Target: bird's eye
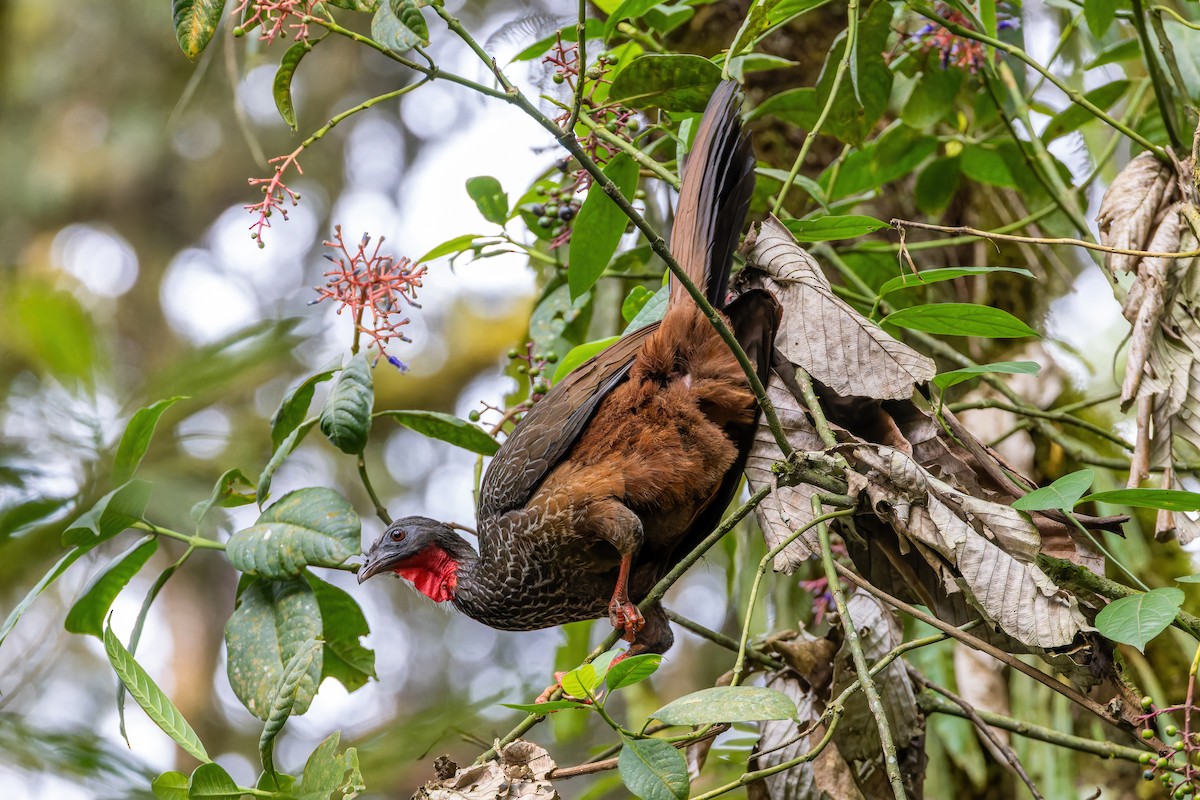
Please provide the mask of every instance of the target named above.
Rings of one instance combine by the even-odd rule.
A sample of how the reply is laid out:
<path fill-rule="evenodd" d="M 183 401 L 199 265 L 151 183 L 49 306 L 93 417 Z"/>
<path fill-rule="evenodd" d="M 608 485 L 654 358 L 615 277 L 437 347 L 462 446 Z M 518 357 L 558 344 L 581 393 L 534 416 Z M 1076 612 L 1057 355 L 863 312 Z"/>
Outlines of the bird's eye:
<path fill-rule="evenodd" d="M 391 533 L 391 540 L 395 542 L 399 542 L 405 539 L 406 533 L 402 530 L 393 530 Z"/>

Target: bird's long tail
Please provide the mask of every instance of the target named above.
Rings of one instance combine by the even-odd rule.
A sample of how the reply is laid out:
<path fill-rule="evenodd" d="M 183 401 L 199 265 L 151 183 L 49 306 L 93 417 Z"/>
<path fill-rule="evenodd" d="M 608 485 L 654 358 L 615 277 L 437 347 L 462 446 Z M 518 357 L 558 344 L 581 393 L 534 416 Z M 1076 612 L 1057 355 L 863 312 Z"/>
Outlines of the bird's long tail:
<path fill-rule="evenodd" d="M 753 187 L 755 162 L 748 132 L 742 127 L 740 116 L 742 93 L 734 81 L 725 81 L 719 85 L 711 98 L 701 119 L 692 150 L 683 167 L 681 189 L 670 245 L 672 254 L 692 281 L 703 289 L 709 302 L 718 308 L 723 307 L 734 250 L 746 216 Z M 690 297 L 680 282 L 673 281 L 667 312 L 683 303 L 691 303 Z"/>

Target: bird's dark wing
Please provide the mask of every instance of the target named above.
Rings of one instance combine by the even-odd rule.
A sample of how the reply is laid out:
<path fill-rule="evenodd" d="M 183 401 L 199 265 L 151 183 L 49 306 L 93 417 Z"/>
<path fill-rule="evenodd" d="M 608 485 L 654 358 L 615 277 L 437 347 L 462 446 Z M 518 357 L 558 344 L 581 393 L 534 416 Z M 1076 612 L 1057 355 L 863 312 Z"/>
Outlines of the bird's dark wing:
<path fill-rule="evenodd" d="M 579 367 L 537 402 L 518 424 L 494 457 L 483 480 L 477 513 L 480 518 L 495 516 L 524 505 L 544 478 L 566 455 L 605 397 L 626 378 L 634 358 L 648 335 L 659 328 L 659 323 L 653 323 L 625 336 Z"/>

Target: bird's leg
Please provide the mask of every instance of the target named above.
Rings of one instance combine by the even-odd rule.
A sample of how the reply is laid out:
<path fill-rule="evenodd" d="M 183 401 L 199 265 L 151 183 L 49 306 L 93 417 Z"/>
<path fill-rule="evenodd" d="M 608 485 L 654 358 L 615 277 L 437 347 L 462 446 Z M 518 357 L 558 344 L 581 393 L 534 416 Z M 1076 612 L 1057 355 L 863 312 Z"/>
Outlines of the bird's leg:
<path fill-rule="evenodd" d="M 633 556 L 641 546 L 643 539 L 642 521 L 635 513 L 614 498 L 591 503 L 588 509 L 589 525 L 604 539 L 613 545 L 621 555 L 620 565 L 616 585 L 608 607 L 610 621 L 614 628 L 622 632 L 623 638 L 632 642 L 644 624 L 643 616 L 629 596 L 628 585 Z"/>

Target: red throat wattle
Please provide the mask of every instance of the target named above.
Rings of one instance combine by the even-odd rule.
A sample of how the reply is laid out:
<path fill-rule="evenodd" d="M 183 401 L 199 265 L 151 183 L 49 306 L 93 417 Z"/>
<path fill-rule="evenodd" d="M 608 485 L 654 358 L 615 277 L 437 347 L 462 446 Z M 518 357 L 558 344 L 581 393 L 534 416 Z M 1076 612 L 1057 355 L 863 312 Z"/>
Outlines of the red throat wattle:
<path fill-rule="evenodd" d="M 392 571 L 413 583 L 416 589 L 436 602 L 443 602 L 453 598 L 457 585 L 457 563 L 443 548 L 431 546 L 414 557 L 395 567 Z"/>

